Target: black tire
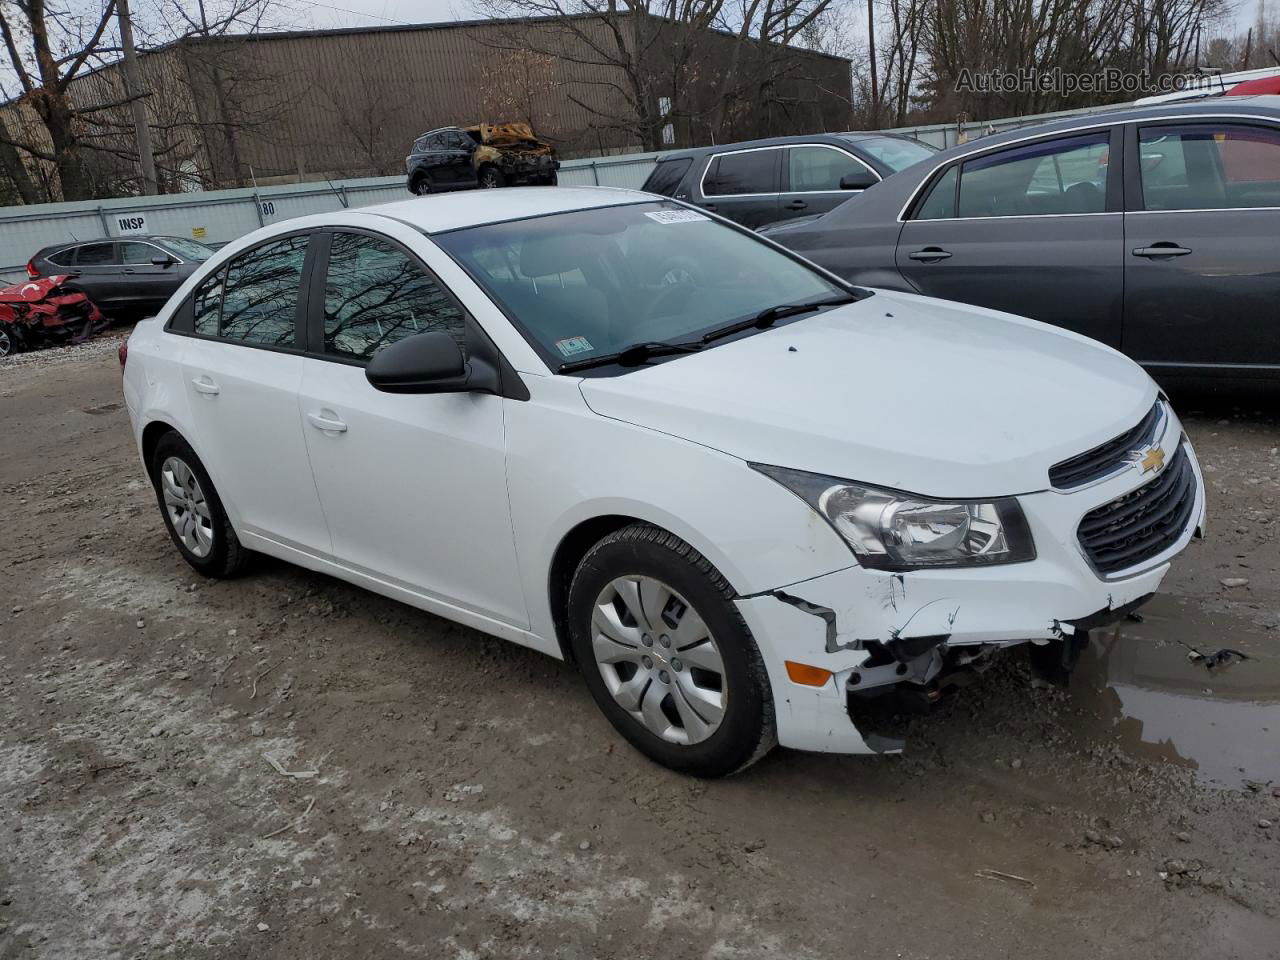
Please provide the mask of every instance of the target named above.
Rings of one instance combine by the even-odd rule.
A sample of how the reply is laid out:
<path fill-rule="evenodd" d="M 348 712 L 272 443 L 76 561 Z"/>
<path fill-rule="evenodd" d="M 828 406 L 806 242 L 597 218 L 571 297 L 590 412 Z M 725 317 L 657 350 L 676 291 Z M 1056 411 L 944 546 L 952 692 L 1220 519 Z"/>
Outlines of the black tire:
<path fill-rule="evenodd" d="M 501 188 L 506 185 L 506 176 L 499 168 L 491 164 L 485 164 L 478 172 L 479 187 L 488 189 Z"/>
<path fill-rule="evenodd" d="M 732 600 L 737 596 L 720 572 L 693 548 L 673 534 L 646 524 L 633 524 L 605 537 L 586 554 L 574 575 L 568 598 L 568 619 L 572 648 L 594 700 L 612 724 L 631 744 L 654 761 L 679 772 L 701 777 L 720 777 L 740 771 L 765 755 L 776 743 L 774 704 L 767 673 L 753 637 Z M 596 600 L 614 579 L 630 576 L 658 579 L 685 599 L 704 621 L 719 650 L 724 667 L 725 710 L 719 726 L 708 738 L 693 744 L 672 743 L 655 734 L 618 703 L 606 685 L 592 649 L 592 614 Z"/>
<path fill-rule="evenodd" d="M 5 357 L 21 351 L 23 342 L 16 326 L 0 323 L 0 357 Z"/>
<path fill-rule="evenodd" d="M 417 196 L 424 196 L 431 193 L 431 187 L 430 182 L 425 174 L 419 174 L 414 176 L 410 184 L 410 191 Z"/>
<path fill-rule="evenodd" d="M 557 172 L 551 172 L 544 180 L 545 185 L 552 186 L 558 186 L 558 176 Z"/>
<path fill-rule="evenodd" d="M 175 431 L 170 431 L 159 440 L 151 458 L 150 471 L 162 517 L 173 542 L 186 561 L 199 573 L 209 578 L 227 578 L 235 576 L 245 568 L 252 553 L 242 546 L 229 520 L 216 490 L 203 464 L 185 439 Z M 209 512 L 209 524 L 212 529 L 212 544 L 206 555 L 201 556 L 188 547 L 175 527 L 166 504 L 162 484 L 162 469 L 171 458 L 184 463 L 195 476 Z"/>

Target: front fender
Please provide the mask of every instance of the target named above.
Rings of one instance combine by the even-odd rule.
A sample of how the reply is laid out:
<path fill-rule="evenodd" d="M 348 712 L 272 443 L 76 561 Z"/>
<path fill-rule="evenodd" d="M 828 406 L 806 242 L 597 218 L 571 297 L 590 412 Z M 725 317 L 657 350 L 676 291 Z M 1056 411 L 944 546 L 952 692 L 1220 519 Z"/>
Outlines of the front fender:
<path fill-rule="evenodd" d="M 853 563 L 851 552 L 825 522 L 801 500 L 736 457 L 666 434 L 599 416 L 586 407 L 574 379 L 526 376 L 531 401 L 506 401 L 508 486 L 514 536 L 533 633 L 550 640 L 556 635 L 548 593 L 548 577 L 553 557 L 565 536 L 578 525 L 593 518 L 619 515 L 658 525 L 689 543 L 721 572 L 740 596 L 768 590 L 842 569 Z"/>

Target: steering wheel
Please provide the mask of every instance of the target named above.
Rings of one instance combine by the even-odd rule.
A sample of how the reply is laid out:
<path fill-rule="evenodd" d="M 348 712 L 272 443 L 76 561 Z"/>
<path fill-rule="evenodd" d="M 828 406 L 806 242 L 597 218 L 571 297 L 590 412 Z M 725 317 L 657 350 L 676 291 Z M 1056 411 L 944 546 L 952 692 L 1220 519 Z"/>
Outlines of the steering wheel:
<path fill-rule="evenodd" d="M 651 317 L 667 315 L 676 304 L 686 300 L 702 285 L 702 275 L 699 267 L 684 257 L 674 257 L 666 261 L 662 262 L 655 273 L 659 280 L 658 292 L 648 307 L 647 314 Z"/>

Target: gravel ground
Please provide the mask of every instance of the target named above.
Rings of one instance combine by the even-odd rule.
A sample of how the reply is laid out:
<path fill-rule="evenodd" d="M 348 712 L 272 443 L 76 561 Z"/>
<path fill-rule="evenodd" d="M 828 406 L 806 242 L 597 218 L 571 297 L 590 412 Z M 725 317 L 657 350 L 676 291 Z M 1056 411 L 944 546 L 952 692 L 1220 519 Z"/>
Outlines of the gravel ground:
<path fill-rule="evenodd" d="M 1020 657 L 1011 657 L 927 717 L 912 720 L 909 752 L 899 758 L 830 757 L 778 751 L 742 776 L 710 783 L 679 777 L 642 760 L 606 725 L 571 667 L 312 573 L 264 559 L 236 582 L 199 581 L 172 550 L 130 444 L 112 338 L 0 362 L 0 404 L 6 428 L 0 489 L 0 957 L 199 958 L 780 957 L 1001 958 L 1280 957 L 1280 788 L 1274 782 L 1280 600 L 1280 430 L 1274 417 L 1222 403 L 1182 402 L 1211 487 L 1211 536 L 1180 560 L 1146 622 L 1098 636 L 1094 665 L 1068 692 L 1034 685 Z M 1204 730 L 1151 733 L 1194 701 L 1221 708 Z M 1187 655 L 1226 646 L 1250 657 L 1210 672 Z M 1172 697 L 1173 710 L 1137 718 L 1155 694 Z"/>

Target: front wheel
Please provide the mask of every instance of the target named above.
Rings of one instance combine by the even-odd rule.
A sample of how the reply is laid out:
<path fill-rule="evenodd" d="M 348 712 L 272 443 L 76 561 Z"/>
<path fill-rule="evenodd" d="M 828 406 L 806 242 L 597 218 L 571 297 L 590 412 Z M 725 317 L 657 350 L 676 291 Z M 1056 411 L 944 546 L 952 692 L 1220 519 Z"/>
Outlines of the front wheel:
<path fill-rule="evenodd" d="M 481 188 L 492 189 L 504 187 L 506 183 L 506 178 L 502 171 L 491 164 L 483 166 L 479 172 L 479 185 Z"/>
<path fill-rule="evenodd" d="M 18 335 L 16 327 L 11 327 L 6 324 L 0 324 L 0 357 L 5 357 L 17 352 L 21 349 L 21 341 Z"/>
<path fill-rule="evenodd" d="M 206 469 L 188 443 L 177 432 L 169 432 L 159 440 L 151 460 L 152 477 L 163 519 L 173 541 L 185 560 L 198 572 L 209 577 L 224 578 L 233 576 L 242 570 L 248 561 L 249 553 L 240 543 Z"/>
<path fill-rule="evenodd" d="M 410 186 L 410 190 L 414 195 L 423 196 L 430 194 L 431 191 L 429 179 L 424 175 L 418 175 L 413 178 Z"/>
<path fill-rule="evenodd" d="M 767 675 L 753 637 L 732 601 L 735 595 L 726 580 L 706 559 L 674 535 L 651 526 L 636 523 L 602 539 L 581 562 L 570 588 L 568 615 L 573 650 L 594 700 L 617 730 L 645 755 L 674 770 L 704 777 L 723 776 L 745 768 L 765 754 L 776 742 L 773 701 Z"/>

